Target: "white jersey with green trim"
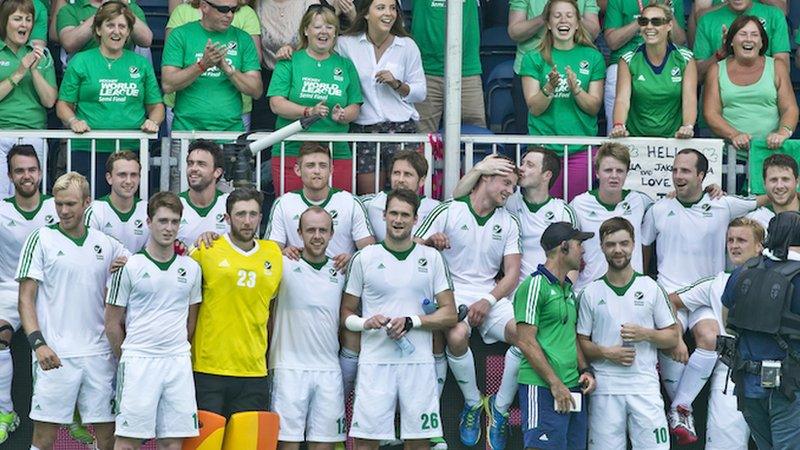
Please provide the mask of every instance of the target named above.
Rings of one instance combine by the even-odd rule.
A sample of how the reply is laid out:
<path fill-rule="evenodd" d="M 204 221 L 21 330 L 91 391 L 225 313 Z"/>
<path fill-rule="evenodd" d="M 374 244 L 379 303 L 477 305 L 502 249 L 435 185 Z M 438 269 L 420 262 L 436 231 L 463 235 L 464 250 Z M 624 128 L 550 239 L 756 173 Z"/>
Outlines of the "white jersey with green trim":
<path fill-rule="evenodd" d="M 203 208 L 195 206 L 189 198 L 188 191 L 184 191 L 179 196 L 183 205 L 183 212 L 178 235 L 178 239 L 188 246 L 194 244 L 199 236 L 205 232 L 214 232 L 220 235 L 230 232 L 229 227 L 225 219 L 226 205 L 228 194 L 220 191 L 215 191 L 215 198 L 209 206 Z"/>
<path fill-rule="evenodd" d="M 769 223 L 772 218 L 776 215 L 772 207 L 768 205 L 769 206 L 763 206 L 747 214 L 745 217 L 755 220 L 764 227 L 765 231 L 768 229 Z"/>
<path fill-rule="evenodd" d="M 522 253 L 519 221 L 516 216 L 503 207 L 499 207 L 486 216 L 480 217 L 473 210 L 468 196 L 446 201 L 433 210 L 414 235 L 424 240 L 437 233 L 443 233 L 449 238 L 450 247 L 442 251 L 451 272 L 457 300 L 469 306 L 491 291 L 495 285 L 495 278 L 503 266 L 503 258 L 508 255 Z"/>
<path fill-rule="evenodd" d="M 422 305 L 424 299 L 433 300 L 437 294 L 453 288 L 447 264 L 441 254 L 436 249 L 414 243 L 410 249 L 404 252 L 393 252 L 382 243 L 368 246 L 356 253 L 351 260 L 348 270 L 345 292 L 361 299 L 361 317 L 368 318 L 378 314 L 391 318 L 425 314 Z M 396 342 L 389 338 L 384 328 L 362 332 L 359 364 L 386 364 L 433 363 L 432 331 L 413 327 L 406 335 L 416 349 L 411 355 L 403 356 Z"/>
<path fill-rule="evenodd" d="M 542 204 L 534 204 L 527 201 L 520 190 L 508 198 L 504 207 L 518 218 L 521 226 L 522 248 L 522 259 L 520 275 L 520 283 L 526 277 L 536 271 L 539 264 L 544 264 L 546 257 L 545 253 L 541 246 L 541 237 L 545 229 L 554 222 L 568 222 L 577 228 L 578 224 L 575 211 L 562 199 L 550 197 Z"/>
<path fill-rule="evenodd" d="M 124 267 L 113 274 L 106 300 L 107 304 L 126 308 L 125 325 L 125 338 L 121 346 L 124 356 L 166 356 L 189 355 L 190 349 L 186 324 L 190 305 L 202 302 L 202 277 L 200 266 L 189 256 L 174 255 L 170 262 L 157 262 L 144 250 L 129 258 Z"/>
<path fill-rule="evenodd" d="M 384 214 L 386 206 L 387 192 L 378 192 L 380 193 L 362 196 L 360 199 L 365 206 L 367 211 L 368 217 L 377 242 L 384 241 L 386 234 L 386 223 L 384 218 Z M 433 209 L 441 203 L 437 200 L 422 196 L 420 200 L 419 208 L 417 214 L 417 221 L 413 228 L 414 233 L 433 210 Z"/>
<path fill-rule="evenodd" d="M 577 333 L 591 338 L 592 342 L 603 347 L 622 346 L 621 327 L 624 323 L 633 323 L 642 327 L 652 329 L 661 329 L 674 325 L 675 321 L 666 292 L 657 282 L 647 276 L 636 273 L 626 287 L 611 286 L 605 277 L 591 282 L 579 295 L 579 310 Z M 605 359 L 596 360 L 591 363 L 596 372 L 597 385 L 596 394 L 645 394 L 658 395 L 660 388 L 658 374 L 656 370 L 658 348 L 652 342 L 642 341 L 633 344 L 636 352 L 633 364 L 627 367 Z"/>
<path fill-rule="evenodd" d="M 146 243 L 149 236 L 149 230 L 146 222 L 147 218 L 147 202 L 136 198 L 132 209 L 126 213 L 120 212 L 111 202 L 110 196 L 105 196 L 93 201 L 85 213 L 85 224 L 108 235 L 117 239 L 132 253 L 140 251 Z"/>
<path fill-rule="evenodd" d="M 368 220 L 366 210 L 358 198 L 346 191 L 330 188 L 328 195 L 323 202 L 315 203 L 307 199 L 301 189 L 283 194 L 274 201 L 267 228 L 264 235 L 264 239 L 272 240 L 283 246 L 303 247 L 303 243 L 298 233 L 300 215 L 311 206 L 319 206 L 328 212 L 333 220 L 334 234 L 330 241 L 326 253 L 331 258 L 343 253 L 352 254 L 356 249 L 355 242 L 374 235 Z"/>
<path fill-rule="evenodd" d="M 269 346 L 270 356 L 268 360 L 270 369 L 278 368 L 283 369 L 339 371 L 340 367 L 338 358 L 339 344 L 338 334 L 339 330 L 341 297 L 346 277 L 335 269 L 333 260 L 328 258 L 323 263 L 315 264 L 302 259 L 296 261 L 283 256 L 283 268 L 277 302 L 274 312 L 272 339 Z"/>
<path fill-rule="evenodd" d="M 18 284 L 15 279 L 16 271 L 20 255 L 24 242 L 33 231 L 41 227 L 57 223 L 59 219 L 56 212 L 54 200 L 50 197 L 42 195 L 37 208 L 29 212 L 21 210 L 18 206 L 14 197 L 7 198 L 0 202 L 0 301 L 17 303 L 18 297 Z"/>
<path fill-rule="evenodd" d="M 40 228 L 29 235 L 23 247 L 16 274 L 17 281 L 27 278 L 38 281 L 36 312 L 39 325 L 47 343 L 60 358 L 92 356 L 110 353 L 111 349 L 105 333 L 104 318 L 104 295 L 112 261 L 121 256 L 129 258 L 130 254 L 119 241 L 87 226 L 85 235 L 80 240 L 68 236 L 56 225 Z"/>
<path fill-rule="evenodd" d="M 600 246 L 599 231 L 600 227 L 605 220 L 615 217 L 622 217 L 629 221 L 634 229 L 634 249 L 631 261 L 632 266 L 636 272 L 644 272 L 643 264 L 642 239 L 642 224 L 645 214 L 653 204 L 653 200 L 646 194 L 632 190 L 623 190 L 621 201 L 615 205 L 606 204 L 600 200 L 599 190 L 591 190 L 574 198 L 570 204 L 577 215 L 580 231 L 595 233 L 593 237 L 583 243 L 584 253 L 583 257 L 585 264 L 575 285 L 575 289 L 579 290 L 600 277 L 607 271 L 608 265 Z"/>
<path fill-rule="evenodd" d="M 656 241 L 658 274 L 659 283 L 671 292 L 691 284 L 697 279 L 714 275 L 725 269 L 725 250 L 727 226 L 732 219 L 743 216 L 757 207 L 756 199 L 726 196 L 713 201 L 705 192 L 698 201 L 685 205 L 676 198 L 659 200 L 648 210 L 643 227 L 643 244 L 649 245 Z"/>

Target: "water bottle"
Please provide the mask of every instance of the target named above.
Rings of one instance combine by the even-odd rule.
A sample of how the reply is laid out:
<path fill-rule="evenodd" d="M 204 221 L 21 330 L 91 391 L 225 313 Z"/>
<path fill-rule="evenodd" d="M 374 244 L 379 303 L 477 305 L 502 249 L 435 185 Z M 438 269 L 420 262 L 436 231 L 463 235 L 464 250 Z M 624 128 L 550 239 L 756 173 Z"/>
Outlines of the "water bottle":
<path fill-rule="evenodd" d="M 424 312 L 426 315 L 433 314 L 437 309 L 437 304 L 433 302 L 430 299 L 426 298 L 422 301 L 422 308 Z"/>
<path fill-rule="evenodd" d="M 395 342 L 400 350 L 402 356 L 405 357 L 409 356 L 414 353 L 415 349 L 413 343 L 409 340 L 407 336 L 403 336 L 403 337 L 395 341 Z"/>

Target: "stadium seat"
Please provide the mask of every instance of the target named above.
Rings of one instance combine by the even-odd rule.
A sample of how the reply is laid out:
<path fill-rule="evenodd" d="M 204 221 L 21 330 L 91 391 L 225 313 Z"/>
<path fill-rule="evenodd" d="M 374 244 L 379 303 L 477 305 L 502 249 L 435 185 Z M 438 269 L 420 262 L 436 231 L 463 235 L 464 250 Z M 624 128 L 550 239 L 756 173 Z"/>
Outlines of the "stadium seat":
<path fill-rule="evenodd" d="M 164 13 L 148 13 L 146 17 L 147 17 L 148 26 L 149 26 L 153 33 L 153 44 L 159 44 L 157 43 L 163 44 L 165 40 L 165 31 L 167 22 L 169 18 L 168 14 Z"/>
<path fill-rule="evenodd" d="M 400 0 L 400 4 L 404 18 L 404 25 L 407 31 L 410 31 L 411 27 L 413 0 Z"/>
<path fill-rule="evenodd" d="M 487 156 L 493 153 L 492 144 L 475 144 L 473 148 L 473 164 L 479 162 Z M 473 125 L 461 124 L 461 135 L 492 135 L 496 134 L 489 129 Z M 497 144 L 497 153 L 506 154 L 505 146 L 502 144 Z M 444 129 L 440 129 L 439 132 L 444 138 Z M 461 152 L 465 152 L 465 147 L 462 143 Z M 462 162 L 466 161 L 464 157 L 462 157 Z"/>
<path fill-rule="evenodd" d="M 796 30 L 800 24 L 800 0 L 789 0 L 788 7 L 789 8 L 788 15 L 788 19 L 790 30 L 790 36 L 794 36 Z M 791 39 L 793 49 L 796 45 L 793 39 Z"/>
<path fill-rule="evenodd" d="M 484 29 L 481 34 L 481 46 L 480 51 L 484 82 L 489 73 L 490 75 L 495 66 L 515 56 L 516 50 L 516 44 L 508 35 L 506 26 L 497 26 L 488 29 Z"/>
<path fill-rule="evenodd" d="M 136 0 L 136 4 L 141 7 L 145 14 L 149 16 L 150 13 L 162 13 L 168 15 L 169 13 L 168 6 L 168 2 L 165 0 Z"/>
<path fill-rule="evenodd" d="M 480 2 L 483 15 L 483 28 L 500 27 L 507 27 L 508 23 L 509 5 L 509 0 L 481 0 Z"/>
<path fill-rule="evenodd" d="M 489 129 L 496 133 L 501 133 L 505 132 L 514 120 L 514 109 L 511 88 L 514 75 L 513 68 L 514 59 L 509 59 L 494 67 L 491 72 L 486 78 L 484 86 L 487 122 Z"/>

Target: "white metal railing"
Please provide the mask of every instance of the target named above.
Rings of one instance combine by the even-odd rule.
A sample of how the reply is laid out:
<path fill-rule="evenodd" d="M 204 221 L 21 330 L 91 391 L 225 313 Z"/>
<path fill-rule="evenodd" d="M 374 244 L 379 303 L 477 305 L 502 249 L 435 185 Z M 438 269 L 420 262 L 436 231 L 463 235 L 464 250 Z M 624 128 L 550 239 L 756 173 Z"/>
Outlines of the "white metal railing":
<path fill-rule="evenodd" d="M 114 131 L 91 131 L 80 135 L 69 130 L 0 130 L 0 139 L 16 139 L 20 141 L 24 139 L 66 139 L 66 171 L 72 171 L 72 139 L 82 139 L 91 140 L 90 147 L 90 173 L 87 177 L 91 187 L 91 197 L 95 198 L 96 160 L 96 140 L 115 140 L 115 151 L 120 151 L 121 140 L 139 140 L 139 158 L 142 166 L 139 191 L 142 198 L 148 198 L 150 161 L 149 160 L 149 140 L 158 139 L 158 135 L 135 131 L 112 130 Z M 48 162 L 49 146 L 45 146 L 45 155 L 40 162 L 42 171 L 42 191 L 46 192 L 48 184 Z"/>

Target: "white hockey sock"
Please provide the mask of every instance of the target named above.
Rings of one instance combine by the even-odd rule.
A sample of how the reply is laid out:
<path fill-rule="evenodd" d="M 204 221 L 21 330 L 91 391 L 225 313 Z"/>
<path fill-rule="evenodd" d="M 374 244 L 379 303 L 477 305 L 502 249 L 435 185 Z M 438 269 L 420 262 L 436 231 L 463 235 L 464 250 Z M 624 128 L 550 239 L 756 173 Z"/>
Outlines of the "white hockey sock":
<path fill-rule="evenodd" d="M 447 373 L 447 359 L 444 353 L 440 354 L 434 354 L 435 370 L 437 381 L 439 397 L 441 397 L 446 379 Z"/>
<path fill-rule="evenodd" d="M 711 375 L 717 362 L 718 356 L 716 352 L 700 348 L 696 348 L 690 357 L 684 371 L 672 402 L 672 408 L 676 408 L 679 404 L 691 411 L 693 402 Z"/>
<path fill-rule="evenodd" d="M 30 450 L 41 450 L 38 447 L 31 445 Z"/>
<path fill-rule="evenodd" d="M 481 395 L 477 386 L 474 357 L 472 351 L 468 348 L 465 354 L 460 356 L 454 356 L 448 351 L 446 351 L 448 362 L 451 370 L 462 392 L 466 405 L 471 406 L 478 404 L 481 400 Z"/>
<path fill-rule="evenodd" d="M 13 406 L 11 394 L 13 371 L 13 364 L 10 349 L 6 348 L 1 350 L 0 351 L 0 411 L 13 411 Z"/>
<path fill-rule="evenodd" d="M 353 390 L 358 368 L 358 360 L 359 354 L 351 350 L 344 348 L 342 348 L 339 353 L 339 361 L 342 372 L 342 376 L 345 398 L 347 398 L 350 392 Z"/>
<path fill-rule="evenodd" d="M 504 368 L 500 386 L 495 398 L 495 407 L 499 412 L 504 413 L 508 411 L 518 391 L 518 382 L 517 378 L 520 366 L 522 355 L 520 350 L 515 346 L 511 346 L 507 351 L 505 355 Z"/>
<path fill-rule="evenodd" d="M 660 376 L 664 387 L 670 402 L 675 398 L 678 386 L 684 370 L 686 366 L 683 364 L 675 361 L 668 355 L 660 351 L 658 353 L 658 359 L 660 371 Z"/>

